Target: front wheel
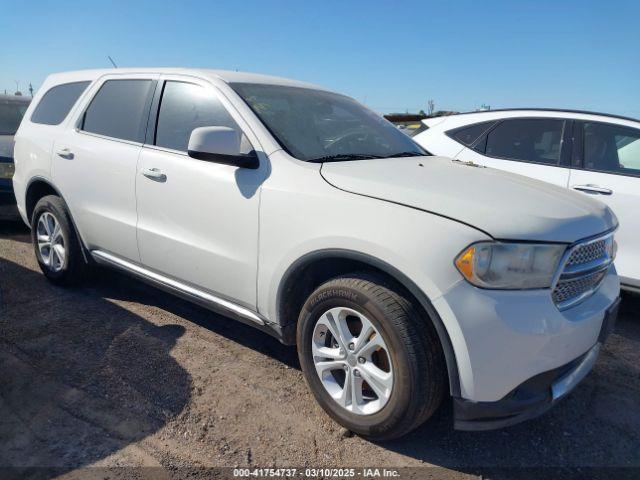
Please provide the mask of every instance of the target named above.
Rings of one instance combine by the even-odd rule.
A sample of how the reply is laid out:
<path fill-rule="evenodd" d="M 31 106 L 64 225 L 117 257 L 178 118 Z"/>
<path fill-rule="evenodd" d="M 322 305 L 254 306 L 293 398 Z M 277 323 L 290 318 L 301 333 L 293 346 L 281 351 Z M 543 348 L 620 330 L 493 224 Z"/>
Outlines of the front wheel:
<path fill-rule="evenodd" d="M 328 414 L 347 429 L 371 439 L 386 440 L 404 435 L 424 422 L 437 409 L 444 395 L 445 367 L 442 352 L 435 329 L 421 309 L 387 283 L 383 277 L 365 273 L 356 273 L 333 279 L 318 287 L 307 300 L 300 314 L 297 333 L 298 352 L 302 368 L 310 388 L 319 403 Z"/>

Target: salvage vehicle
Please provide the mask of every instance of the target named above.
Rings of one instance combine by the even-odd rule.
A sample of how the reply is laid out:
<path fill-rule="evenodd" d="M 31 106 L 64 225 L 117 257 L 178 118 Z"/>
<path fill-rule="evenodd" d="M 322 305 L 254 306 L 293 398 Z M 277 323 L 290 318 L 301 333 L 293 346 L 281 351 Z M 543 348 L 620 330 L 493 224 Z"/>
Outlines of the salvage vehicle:
<path fill-rule="evenodd" d="M 12 184 L 12 178 L 14 169 L 13 154 L 14 135 L 30 102 L 30 98 L 17 95 L 0 95 L 0 220 L 19 220 L 20 218 L 16 205 L 16 201 Z"/>
<path fill-rule="evenodd" d="M 528 109 L 508 109 L 455 115 L 424 120 L 420 129 L 414 131 L 413 139 L 433 154 L 449 156 L 462 161 L 510 171 L 568 188 L 596 198 L 609 206 L 620 220 L 620 229 L 615 233 L 619 248 L 616 264 L 623 289 L 640 293 L 640 218 L 637 214 L 637 206 L 640 201 L 640 120 L 613 115 L 572 110 Z"/>
<path fill-rule="evenodd" d="M 473 430 L 503 427 L 540 414 L 568 394 L 589 372 L 616 317 L 620 284 L 614 267 L 616 218 L 606 205 L 571 191 L 504 172 L 431 155 L 377 114 L 348 97 L 302 82 L 255 74 L 195 69 L 120 69 L 64 73 L 48 76 L 16 134 L 14 186 L 22 219 L 31 227 L 35 256 L 46 278 L 58 285 L 78 284 L 91 264 L 112 267 L 260 329 L 297 348 L 302 371 L 317 401 L 339 424 L 363 436 L 379 440 L 400 437 L 425 422 L 448 395 L 453 399 L 455 428 Z"/>

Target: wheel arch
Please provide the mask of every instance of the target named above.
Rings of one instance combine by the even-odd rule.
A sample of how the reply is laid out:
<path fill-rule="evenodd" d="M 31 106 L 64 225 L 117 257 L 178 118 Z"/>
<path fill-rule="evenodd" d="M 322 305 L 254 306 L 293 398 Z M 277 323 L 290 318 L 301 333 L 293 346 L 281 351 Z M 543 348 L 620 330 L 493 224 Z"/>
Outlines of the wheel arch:
<path fill-rule="evenodd" d="M 46 195 L 54 195 L 58 196 L 64 200 L 63 196 L 55 186 L 48 180 L 43 177 L 33 177 L 29 181 L 25 190 L 25 212 L 29 223 L 31 223 L 33 211 L 38 201 Z"/>
<path fill-rule="evenodd" d="M 80 242 L 82 253 L 86 262 L 91 262 L 91 257 L 84 241 L 78 229 L 70 209 L 64 197 L 58 188 L 53 185 L 51 181 L 43 177 L 37 176 L 30 179 L 25 190 L 25 213 L 29 222 L 29 226 L 31 227 L 33 212 L 38 201 L 45 196 L 50 195 L 55 195 L 61 198 L 66 206 L 67 212 L 70 218 L 71 224 Z"/>
<path fill-rule="evenodd" d="M 460 396 L 460 383 L 457 363 L 451 340 L 443 322 L 427 295 L 410 279 L 398 269 L 384 261 L 365 253 L 343 249 L 326 249 L 307 253 L 289 266 L 279 284 L 276 297 L 278 321 L 283 331 L 291 333 L 285 337 L 285 343 L 295 343 L 291 336 L 295 337 L 295 329 L 300 309 L 308 296 L 318 285 L 334 276 L 359 270 L 366 270 L 381 273 L 402 288 L 419 304 L 432 321 L 441 344 L 445 359 L 447 369 L 450 393 L 454 396 Z"/>

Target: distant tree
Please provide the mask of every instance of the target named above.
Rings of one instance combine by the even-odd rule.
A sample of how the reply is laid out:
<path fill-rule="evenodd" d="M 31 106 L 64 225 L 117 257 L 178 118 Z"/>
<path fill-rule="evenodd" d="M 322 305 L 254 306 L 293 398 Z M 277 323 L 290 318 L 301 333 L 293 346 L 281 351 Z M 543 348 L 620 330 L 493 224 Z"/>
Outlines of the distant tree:
<path fill-rule="evenodd" d="M 433 115 L 435 108 L 435 104 L 433 100 L 431 98 L 428 102 L 428 112 L 429 116 Z"/>

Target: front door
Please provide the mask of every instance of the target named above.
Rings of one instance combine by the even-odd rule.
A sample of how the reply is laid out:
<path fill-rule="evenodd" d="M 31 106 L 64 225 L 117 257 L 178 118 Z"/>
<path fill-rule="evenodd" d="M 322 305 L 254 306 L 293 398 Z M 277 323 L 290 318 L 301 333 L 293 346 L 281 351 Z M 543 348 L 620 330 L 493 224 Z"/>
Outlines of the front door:
<path fill-rule="evenodd" d="M 142 264 L 158 272 L 252 308 L 256 306 L 256 290 L 258 243 L 259 188 L 265 175 L 266 165 L 262 164 L 258 170 L 249 170 L 192 158 L 187 155 L 187 146 L 192 129 L 204 126 L 226 126 L 247 132 L 242 119 L 229 113 L 229 103 L 213 85 L 192 79 L 168 76 L 163 78 L 157 110 L 157 118 L 154 137 L 143 148 L 138 164 L 136 183 L 138 214 L 138 242 Z M 243 136 L 244 146 L 247 152 L 253 148 L 247 137 Z M 254 146 L 258 142 L 251 137 Z"/>
<path fill-rule="evenodd" d="M 620 225 L 615 237 L 618 243 L 618 253 L 616 261 L 616 267 L 623 283 L 640 287 L 640 216 L 638 212 L 640 208 L 640 130 L 618 125 L 596 122 L 581 122 L 580 137 L 576 143 L 576 155 L 579 159 L 580 168 L 571 169 L 570 185 L 573 189 L 592 196 L 605 203 L 612 209 L 618 218 Z"/>

